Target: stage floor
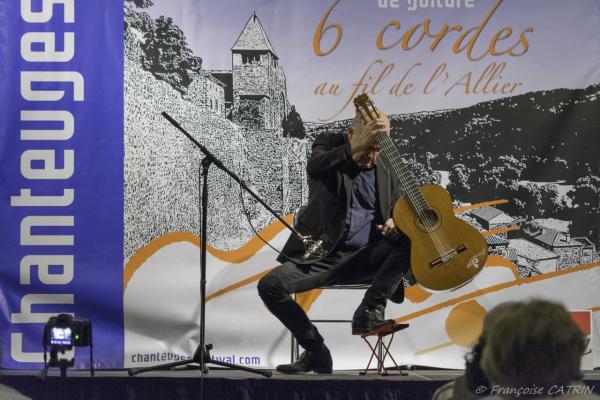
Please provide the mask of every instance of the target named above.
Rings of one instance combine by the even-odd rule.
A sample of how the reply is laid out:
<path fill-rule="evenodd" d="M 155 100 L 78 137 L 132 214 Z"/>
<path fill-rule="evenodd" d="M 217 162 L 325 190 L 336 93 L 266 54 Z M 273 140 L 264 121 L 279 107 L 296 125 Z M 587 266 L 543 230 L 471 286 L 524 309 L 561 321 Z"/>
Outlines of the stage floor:
<path fill-rule="evenodd" d="M 96 371 L 95 379 L 90 377 L 89 371 L 77 370 L 69 370 L 62 386 L 56 370 L 50 371 L 45 382 L 39 378 L 39 371 L 2 371 L 1 382 L 12 387 L 35 399 L 59 399 L 59 391 L 62 391 L 62 399 L 142 399 L 147 400 L 200 399 L 201 392 L 204 399 L 250 400 L 259 399 L 277 400 L 282 399 L 335 399 L 339 400 L 396 399 L 431 399 L 432 394 L 438 387 L 462 374 L 462 370 L 412 370 L 403 376 L 392 372 L 387 376 L 380 376 L 374 372 L 366 376 L 359 375 L 359 371 L 336 371 L 329 375 L 310 374 L 294 375 L 280 374 L 276 372 L 269 378 L 243 371 L 213 368 L 201 379 L 199 371 L 190 369 L 146 372 L 132 377 L 128 376 L 127 370 L 106 370 Z M 600 393 L 600 371 L 587 371 L 584 376 L 584 381 L 596 393 Z"/>
<path fill-rule="evenodd" d="M 370 370 L 368 375 L 360 375 L 358 370 L 337 370 L 330 374 L 318 374 L 314 373 L 300 374 L 284 374 L 272 371 L 273 375 L 269 378 L 249 372 L 216 367 L 211 367 L 204 377 L 208 379 L 254 379 L 277 380 L 346 380 L 367 381 L 380 379 L 384 380 L 407 381 L 450 381 L 465 372 L 461 370 L 403 370 L 406 375 L 401 375 L 394 369 L 388 368 L 389 375 L 385 376 L 378 375 L 376 371 Z M 198 369 L 192 368 L 182 368 L 173 370 L 150 371 L 131 377 L 128 374 L 127 370 L 95 370 L 95 379 L 111 378 L 116 379 L 163 379 L 167 378 L 176 379 L 200 379 L 200 373 Z M 0 373 L 3 381 L 15 379 L 37 378 L 41 371 L 3 370 Z M 76 370 L 68 369 L 66 378 L 91 379 L 90 370 Z M 59 372 L 56 368 L 48 372 L 48 378 L 54 379 L 59 377 Z M 600 371 L 596 372 L 600 378 Z"/>

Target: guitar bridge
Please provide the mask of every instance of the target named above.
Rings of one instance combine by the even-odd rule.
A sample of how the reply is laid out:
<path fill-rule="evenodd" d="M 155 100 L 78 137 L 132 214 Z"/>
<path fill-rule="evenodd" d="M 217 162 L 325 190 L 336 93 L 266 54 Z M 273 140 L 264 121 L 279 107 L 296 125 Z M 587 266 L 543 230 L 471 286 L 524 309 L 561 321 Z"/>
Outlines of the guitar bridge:
<path fill-rule="evenodd" d="M 433 268 L 438 266 L 450 260 L 457 255 L 461 253 L 467 249 L 465 245 L 461 243 L 461 245 L 447 252 L 439 257 L 435 259 L 430 262 L 430 267 Z"/>

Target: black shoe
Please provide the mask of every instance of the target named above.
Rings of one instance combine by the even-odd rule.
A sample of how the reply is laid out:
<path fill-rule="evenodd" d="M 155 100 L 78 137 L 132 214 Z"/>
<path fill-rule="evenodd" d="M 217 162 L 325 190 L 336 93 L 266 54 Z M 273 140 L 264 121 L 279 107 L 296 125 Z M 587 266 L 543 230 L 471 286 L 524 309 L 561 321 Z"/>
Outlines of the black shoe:
<path fill-rule="evenodd" d="M 329 349 L 323 345 L 319 351 L 303 351 L 296 362 L 289 364 L 284 364 L 276 366 L 276 371 L 287 374 L 298 374 L 313 371 L 319 374 L 332 374 L 332 365 L 333 363 Z"/>
<path fill-rule="evenodd" d="M 374 329 L 381 326 L 395 323 L 393 319 L 384 320 L 384 306 L 366 306 L 361 304 L 354 314 L 352 322 L 352 335 L 361 335 Z"/>

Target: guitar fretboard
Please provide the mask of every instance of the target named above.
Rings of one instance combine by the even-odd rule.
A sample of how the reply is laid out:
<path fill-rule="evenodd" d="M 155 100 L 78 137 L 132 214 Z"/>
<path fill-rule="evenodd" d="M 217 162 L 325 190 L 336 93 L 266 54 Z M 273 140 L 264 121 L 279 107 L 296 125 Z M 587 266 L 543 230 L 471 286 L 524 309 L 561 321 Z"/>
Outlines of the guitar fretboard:
<path fill-rule="evenodd" d="M 429 205 L 419 189 L 418 185 L 412 173 L 407 165 L 402 160 L 400 155 L 391 138 L 385 133 L 381 132 L 376 135 L 376 137 L 382 149 L 382 157 L 387 164 L 391 167 L 399 180 L 402 187 L 410 201 L 413 207 L 419 216 L 423 216 L 425 211 L 429 209 Z"/>

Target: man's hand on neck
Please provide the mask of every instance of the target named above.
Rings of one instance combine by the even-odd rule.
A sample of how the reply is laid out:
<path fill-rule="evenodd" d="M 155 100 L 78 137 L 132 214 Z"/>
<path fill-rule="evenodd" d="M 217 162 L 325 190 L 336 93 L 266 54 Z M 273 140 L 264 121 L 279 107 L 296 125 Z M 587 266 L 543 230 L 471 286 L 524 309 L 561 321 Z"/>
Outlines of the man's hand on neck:
<path fill-rule="evenodd" d="M 380 112 L 380 117 L 372 120 L 365 124 L 360 124 L 354 123 L 352 127 L 348 130 L 348 137 L 350 142 L 352 157 L 355 163 L 361 168 L 366 169 L 370 169 L 381 151 L 381 147 L 377 139 L 377 135 L 381 133 L 390 134 L 390 122 L 388 117 L 384 114 Z"/>

